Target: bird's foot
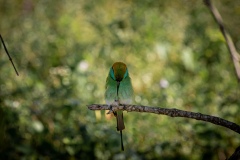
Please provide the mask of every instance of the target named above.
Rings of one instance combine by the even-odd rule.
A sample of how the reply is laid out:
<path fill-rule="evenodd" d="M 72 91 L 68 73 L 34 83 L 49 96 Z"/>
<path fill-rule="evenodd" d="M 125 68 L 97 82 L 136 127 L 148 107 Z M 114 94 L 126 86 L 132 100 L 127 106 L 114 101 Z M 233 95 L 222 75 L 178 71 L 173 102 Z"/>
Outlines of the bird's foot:
<path fill-rule="evenodd" d="M 106 113 L 109 114 L 114 113 L 113 108 L 112 110 L 112 105 L 110 105 L 110 110 Z"/>
<path fill-rule="evenodd" d="M 110 110 L 106 113 L 109 114 L 113 113 L 113 114 L 116 118 L 117 114 L 116 111 L 113 110 L 113 106 L 111 104 L 110 106 Z"/>

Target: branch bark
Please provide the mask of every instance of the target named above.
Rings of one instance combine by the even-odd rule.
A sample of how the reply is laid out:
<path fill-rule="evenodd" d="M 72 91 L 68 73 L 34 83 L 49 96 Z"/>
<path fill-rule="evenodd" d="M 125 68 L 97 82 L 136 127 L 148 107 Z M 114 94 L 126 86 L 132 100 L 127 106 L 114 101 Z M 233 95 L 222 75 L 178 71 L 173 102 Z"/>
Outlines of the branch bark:
<path fill-rule="evenodd" d="M 173 108 L 174 109 L 165 108 L 153 107 L 137 105 L 125 105 L 121 104 L 117 106 L 110 106 L 103 104 L 91 104 L 93 105 L 88 105 L 88 109 L 93 110 L 109 110 L 111 111 L 122 110 L 130 112 L 142 112 L 158 114 L 166 115 L 172 117 L 182 117 L 194 119 L 212 123 L 216 125 L 222 126 L 232 130 L 240 134 L 240 126 L 234 123 L 221 118 L 209 115 L 201 114 L 203 113 L 198 113 L 187 111 L 185 111 Z"/>
<path fill-rule="evenodd" d="M 226 41 L 228 49 L 231 55 L 232 60 L 235 68 L 235 72 L 238 80 L 240 83 L 240 56 L 236 49 L 234 44 L 230 36 L 227 32 L 223 24 L 223 21 L 221 16 L 216 7 L 212 4 L 211 0 L 203 0 L 206 5 L 210 10 L 216 22 L 219 26 L 220 30 L 224 37 Z"/>

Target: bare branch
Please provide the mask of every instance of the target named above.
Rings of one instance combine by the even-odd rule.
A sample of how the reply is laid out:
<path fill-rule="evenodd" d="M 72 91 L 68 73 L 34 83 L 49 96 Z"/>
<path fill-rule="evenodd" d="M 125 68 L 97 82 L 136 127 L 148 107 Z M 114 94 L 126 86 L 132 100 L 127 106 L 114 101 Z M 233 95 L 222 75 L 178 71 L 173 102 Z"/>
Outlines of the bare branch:
<path fill-rule="evenodd" d="M 239 146 L 228 160 L 239 160 L 240 158 L 240 146 Z"/>
<path fill-rule="evenodd" d="M 7 48 L 6 47 L 3 39 L 0 33 L 0 38 L 4 47 L 5 50 L 9 58 L 9 60 L 10 60 L 17 75 L 18 77 L 19 75 L 15 66 L 9 53 L 8 52 Z"/>
<path fill-rule="evenodd" d="M 227 32 L 223 24 L 223 22 L 222 18 L 220 14 L 216 8 L 212 3 L 211 0 L 204 0 L 204 2 L 206 5 L 210 10 L 217 24 L 218 24 L 221 31 L 226 41 L 227 45 L 228 48 L 232 58 L 235 69 L 235 72 L 239 82 L 240 82 L 240 56 L 236 49 L 234 44 L 230 36 Z"/>
<path fill-rule="evenodd" d="M 103 104 L 91 104 L 93 105 L 88 105 L 88 109 L 93 110 L 111 110 L 115 111 L 118 110 L 122 110 L 130 112 L 142 112 L 159 114 L 166 115 L 172 117 L 184 117 L 199 120 L 208 122 L 225 127 L 234 131 L 240 134 L 240 126 L 234 123 L 215 116 L 207 115 L 201 113 L 197 113 L 188 111 L 185 111 L 173 108 L 174 109 L 165 108 L 153 107 L 137 105 L 124 105 L 120 104 L 119 106 L 110 106 Z"/>

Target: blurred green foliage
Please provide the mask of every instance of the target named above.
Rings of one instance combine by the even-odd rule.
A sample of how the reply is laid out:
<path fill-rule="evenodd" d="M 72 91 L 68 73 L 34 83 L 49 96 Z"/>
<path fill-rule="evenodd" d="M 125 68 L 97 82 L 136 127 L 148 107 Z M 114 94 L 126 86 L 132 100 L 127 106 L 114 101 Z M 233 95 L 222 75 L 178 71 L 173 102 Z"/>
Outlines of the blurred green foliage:
<path fill-rule="evenodd" d="M 177 1 L 133 0 L 116 1 L 106 0 L 72 0 L 68 1 L 64 0 L 54 1 L 40 0 L 2 1 L 0 3 L 0 31 L 21 76 L 17 77 L 2 46 L 0 51 L 0 159 L 103 159 L 128 159 L 132 160 L 143 159 L 224 159 L 232 154 L 236 147 L 240 145 L 240 138 L 238 134 L 225 128 L 204 122 L 189 119 L 168 117 L 143 113 L 125 113 L 125 120 L 126 128 L 123 133 L 124 137 L 125 151 L 121 152 L 119 134 L 116 130 L 116 119 L 108 120 L 104 111 L 89 111 L 85 105 L 96 103 L 104 103 L 104 87 L 109 68 L 116 61 L 122 61 L 127 63 L 135 91 L 134 103 L 138 104 L 161 107 L 175 108 L 217 116 L 240 124 L 239 89 L 232 62 L 224 40 L 208 9 L 204 5 L 202 1 L 193 1 L 181 0 Z M 239 1 L 224 0 L 216 3 L 239 50 L 240 31 L 238 18 L 240 14 Z"/>

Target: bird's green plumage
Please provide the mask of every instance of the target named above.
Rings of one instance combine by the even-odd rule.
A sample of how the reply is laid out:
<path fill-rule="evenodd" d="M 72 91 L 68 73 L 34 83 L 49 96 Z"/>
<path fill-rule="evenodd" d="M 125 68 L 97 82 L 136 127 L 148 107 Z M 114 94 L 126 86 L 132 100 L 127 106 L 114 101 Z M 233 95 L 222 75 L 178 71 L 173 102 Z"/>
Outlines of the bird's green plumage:
<path fill-rule="evenodd" d="M 107 104 L 109 105 L 121 103 L 119 104 L 129 104 L 132 102 L 133 90 L 127 67 L 124 63 L 120 62 L 117 62 L 113 64 L 113 65 L 110 69 L 106 82 L 106 86 L 105 87 L 106 91 L 105 92 L 105 99 Z M 121 111 L 117 111 L 116 115 L 117 121 L 117 130 L 120 131 L 121 135 L 121 144 L 122 142 L 122 130 L 125 129 L 124 123 L 123 120 L 123 112 Z M 123 149 L 123 143 L 122 145 L 122 151 Z"/>

